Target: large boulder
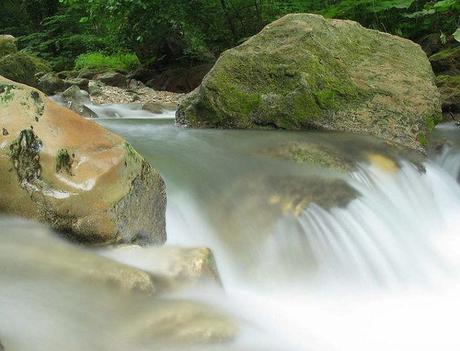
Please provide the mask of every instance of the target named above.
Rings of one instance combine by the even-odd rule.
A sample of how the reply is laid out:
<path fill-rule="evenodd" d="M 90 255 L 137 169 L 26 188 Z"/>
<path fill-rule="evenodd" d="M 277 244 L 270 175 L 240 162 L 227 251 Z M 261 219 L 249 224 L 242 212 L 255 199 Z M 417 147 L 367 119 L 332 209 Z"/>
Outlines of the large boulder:
<path fill-rule="evenodd" d="M 356 22 L 326 19 L 319 15 L 303 14 L 292 14 L 284 17 L 267 26 L 259 33 L 241 45 L 223 53 L 200 87 L 183 100 L 176 115 L 178 123 L 192 127 L 322 129 L 368 134 L 400 143 L 419 150 L 440 116 L 440 100 L 430 63 L 419 45 L 400 37 L 364 28 Z"/>
<path fill-rule="evenodd" d="M 165 208 L 166 204 L 165 185 L 160 175 L 125 140 L 69 110 L 55 104 L 39 91 L 0 77 L 0 128 L 3 132 L 0 141 L 0 212 L 31 218 L 50 224 L 53 228 L 83 242 L 111 243 L 116 242 L 162 243 L 166 240 L 165 227 Z"/>
<path fill-rule="evenodd" d="M 42 73 L 44 74 L 51 71 L 50 66 L 43 60 L 35 56 L 21 52 L 13 53 L 0 58 L 0 75 L 17 82 L 36 87 L 38 86 L 38 80 L 37 75 Z"/>

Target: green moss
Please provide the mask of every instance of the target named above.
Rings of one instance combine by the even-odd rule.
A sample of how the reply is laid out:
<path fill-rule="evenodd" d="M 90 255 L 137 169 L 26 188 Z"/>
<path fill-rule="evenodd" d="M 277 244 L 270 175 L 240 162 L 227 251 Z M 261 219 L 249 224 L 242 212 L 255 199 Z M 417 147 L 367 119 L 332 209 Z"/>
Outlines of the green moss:
<path fill-rule="evenodd" d="M 14 42 L 15 41 L 13 41 L 9 39 L 0 39 L 0 58 L 7 55 L 18 52 L 17 51 L 17 48 Z"/>
<path fill-rule="evenodd" d="M 50 67 L 43 61 L 35 56 L 20 52 L 12 54 L 0 58 L 0 75 L 14 81 L 32 86 L 36 86 L 38 82 L 35 76 L 37 73 L 50 71 Z"/>
<path fill-rule="evenodd" d="M 420 132 L 418 136 L 418 140 L 423 147 L 426 147 L 428 143 L 428 140 L 426 134 L 424 132 Z"/>

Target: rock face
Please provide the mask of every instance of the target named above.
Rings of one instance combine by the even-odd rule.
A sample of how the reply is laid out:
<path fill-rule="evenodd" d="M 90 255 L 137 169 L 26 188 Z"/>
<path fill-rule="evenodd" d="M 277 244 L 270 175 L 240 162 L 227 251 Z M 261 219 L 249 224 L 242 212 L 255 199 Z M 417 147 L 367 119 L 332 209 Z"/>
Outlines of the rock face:
<path fill-rule="evenodd" d="M 64 108 L 60 107 L 46 98 L 42 92 L 0 77 L 0 128 L 3 132 L 0 138 L 0 212 L 36 219 L 49 224 L 55 229 L 83 242 L 112 243 L 117 242 L 162 243 L 166 240 L 165 227 L 165 208 L 166 204 L 165 185 L 161 177 L 128 143 L 118 136 Z"/>
<path fill-rule="evenodd" d="M 420 46 L 408 40 L 373 30 L 366 29 L 353 21 L 329 20 L 317 15 L 296 14 L 286 16 L 270 24 L 258 34 L 239 46 L 225 52 L 205 78 L 201 86 L 183 100 L 177 113 L 177 123 L 193 127 L 254 128 L 315 129 L 346 131 L 371 135 L 397 142 L 419 150 L 440 116 L 440 100 L 429 61 Z"/>

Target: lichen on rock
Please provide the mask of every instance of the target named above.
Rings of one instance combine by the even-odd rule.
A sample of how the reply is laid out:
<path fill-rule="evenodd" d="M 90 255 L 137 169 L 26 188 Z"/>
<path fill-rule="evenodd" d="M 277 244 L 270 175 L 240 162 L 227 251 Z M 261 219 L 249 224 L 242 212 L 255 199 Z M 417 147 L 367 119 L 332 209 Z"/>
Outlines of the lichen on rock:
<path fill-rule="evenodd" d="M 20 132 L 18 137 L 10 146 L 10 153 L 11 160 L 19 180 L 21 184 L 31 183 L 40 178 L 42 169 L 40 163 L 40 151 L 43 145 L 42 141 L 35 134 L 32 129 L 25 129 Z"/>

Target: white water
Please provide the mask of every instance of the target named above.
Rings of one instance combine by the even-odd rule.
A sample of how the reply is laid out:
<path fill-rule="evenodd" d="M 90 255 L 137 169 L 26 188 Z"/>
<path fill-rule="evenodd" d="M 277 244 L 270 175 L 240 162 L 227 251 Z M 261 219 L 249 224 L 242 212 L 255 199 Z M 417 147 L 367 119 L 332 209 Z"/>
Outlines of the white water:
<path fill-rule="evenodd" d="M 232 196 L 232 182 L 241 179 L 251 182 L 254 172 L 286 174 L 305 171 L 280 163 L 250 158 L 248 141 L 271 143 L 279 136 L 285 138 L 286 134 L 180 130 L 166 124 L 152 126 L 144 122 L 112 120 L 105 125 L 128 138 L 163 174 L 168 184 L 167 232 L 169 245 L 208 246 L 213 249 L 226 292 L 202 290 L 188 292 L 187 297 L 207 302 L 235 317 L 242 326 L 236 343 L 216 346 L 211 350 L 266 351 L 276 350 L 307 351 L 460 351 L 458 328 L 460 312 L 460 187 L 457 180 L 460 169 L 460 152 L 450 148 L 425 164 L 426 172 L 421 174 L 416 167 L 405 161 L 398 172 L 391 173 L 362 161 L 360 170 L 346 178 L 362 195 L 343 208 L 323 209 L 313 204 L 298 216 L 278 216 L 273 226 L 254 225 L 255 218 L 267 216 L 261 209 L 250 209 L 248 213 L 228 212 L 228 202 L 234 208 L 251 199 L 252 194 Z M 53 291 L 50 300 L 46 299 L 50 289 L 37 290 L 22 280 L 16 286 L 10 285 L 0 297 L 0 333 L 19 329 L 17 336 L 30 339 L 22 343 L 22 350 L 34 350 L 30 345 L 41 342 L 40 350 L 56 350 L 66 346 L 68 350 L 144 350 L 128 340 L 121 340 L 115 331 L 135 323 L 138 313 L 132 313 L 133 305 L 120 308 L 131 312 L 119 315 L 111 304 L 100 304 L 87 296 L 78 307 L 68 305 L 78 291 Z M 122 257 L 118 259 L 143 268 L 150 250 L 146 249 L 145 257 Z M 33 308 L 34 302 L 46 306 L 39 314 Z M 96 298 L 105 300 L 110 295 L 95 291 Z M 25 294 L 29 300 L 27 307 L 20 307 Z M 14 278 L 2 280 L 0 268 L 0 282 L 12 282 Z M 53 320 L 40 321 L 42 314 Z M 65 341 L 76 336 L 71 346 Z M 108 313 L 109 320 L 104 322 L 104 313 Z"/>
<path fill-rule="evenodd" d="M 198 206 L 189 203 L 179 194 L 171 197 L 168 232 L 171 242 L 211 246 L 216 254 L 232 310 L 267 334 L 262 340 L 246 341 L 261 351 L 272 345 L 281 350 L 348 351 L 412 351 L 458 351 L 460 347 L 457 324 L 460 314 L 460 188 L 456 180 L 460 163 L 459 153 L 450 150 L 437 160 L 426 164 L 426 173 L 422 175 L 414 166 L 406 163 L 397 174 L 389 174 L 376 167 L 363 165 L 362 170 L 352 175 L 350 181 L 363 195 L 344 208 L 327 211 L 315 205 L 311 206 L 299 217 L 301 240 L 292 241 L 288 233 L 300 231 L 293 223 L 281 225 L 278 232 L 254 251 L 260 267 L 249 280 L 238 277 L 233 268 L 238 255 L 229 251 L 219 243 L 218 235 L 200 216 Z M 282 269 L 282 261 L 288 259 L 302 265 L 308 252 L 299 248 L 304 242 L 308 243 L 317 266 L 314 274 L 299 275 Z M 195 228 L 193 240 L 183 238 L 190 228 Z M 285 257 L 277 252 L 281 246 L 291 257 Z"/>

